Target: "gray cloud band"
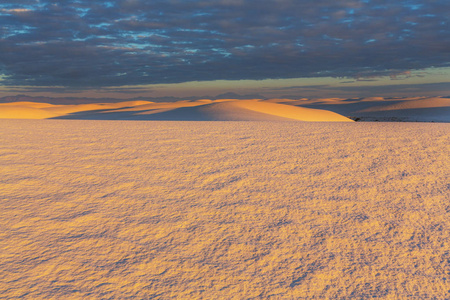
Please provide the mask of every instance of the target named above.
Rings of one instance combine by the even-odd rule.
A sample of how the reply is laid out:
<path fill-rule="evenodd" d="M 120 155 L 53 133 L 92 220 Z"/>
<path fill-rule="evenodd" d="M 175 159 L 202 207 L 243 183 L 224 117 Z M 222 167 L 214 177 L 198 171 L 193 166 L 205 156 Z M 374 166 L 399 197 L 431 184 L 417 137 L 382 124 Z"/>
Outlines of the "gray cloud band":
<path fill-rule="evenodd" d="M 0 4 L 0 73 L 4 75 L 2 84 L 9 85 L 95 87 L 227 79 L 231 80 L 333 76 L 361 78 L 430 67 L 450 66 L 450 31 L 449 20 L 450 2 L 446 0 L 426 1 L 349 0 L 337 1 L 326 0 L 306 1 L 275 0 L 261 1 L 157 1 L 124 0 L 120 1 L 28 1 Z"/>

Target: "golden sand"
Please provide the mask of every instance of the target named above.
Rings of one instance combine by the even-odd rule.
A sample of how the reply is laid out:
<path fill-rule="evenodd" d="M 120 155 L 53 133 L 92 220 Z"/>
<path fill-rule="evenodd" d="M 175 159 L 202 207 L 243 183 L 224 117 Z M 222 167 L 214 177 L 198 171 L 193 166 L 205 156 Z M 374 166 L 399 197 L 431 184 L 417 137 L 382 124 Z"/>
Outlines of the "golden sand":
<path fill-rule="evenodd" d="M 348 299 L 446 299 L 449 291 L 450 208 L 449 204 L 450 124 L 403 123 L 221 122 L 153 122 L 54 120 L 0 120 L 0 295 L 5 298 L 42 299 Z"/>

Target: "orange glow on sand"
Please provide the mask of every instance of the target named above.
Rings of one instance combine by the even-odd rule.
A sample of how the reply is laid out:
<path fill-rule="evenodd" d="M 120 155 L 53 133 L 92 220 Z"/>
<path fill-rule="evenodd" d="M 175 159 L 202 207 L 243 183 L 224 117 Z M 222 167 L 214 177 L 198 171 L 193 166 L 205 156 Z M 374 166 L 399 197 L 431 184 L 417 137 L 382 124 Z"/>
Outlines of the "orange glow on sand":
<path fill-rule="evenodd" d="M 76 120 L 4 120 L 0 121 L 0 251 L 1 255 L 0 294 L 6 298 L 54 299 L 93 298 L 254 299 L 418 298 L 446 299 L 450 288 L 448 256 L 450 225 L 448 195 L 450 127 L 446 123 L 268 122 L 155 122 Z"/>
<path fill-rule="evenodd" d="M 207 99 L 196 101 L 184 101 L 164 103 L 156 103 L 145 101 L 131 101 L 116 103 L 86 104 L 74 105 L 54 105 L 43 103 L 21 102 L 0 104 L 0 118 L 21 119 L 40 119 L 72 117 L 79 118 L 107 119 L 111 118 L 124 119 L 130 118 L 149 119 L 171 119 L 176 120 L 186 118 L 193 120 L 232 120 L 236 121 L 257 120 L 288 120 L 311 121 L 324 121 L 353 122 L 350 119 L 330 111 L 297 107 L 288 105 L 257 100 L 244 100 L 226 99 L 212 101 Z"/>

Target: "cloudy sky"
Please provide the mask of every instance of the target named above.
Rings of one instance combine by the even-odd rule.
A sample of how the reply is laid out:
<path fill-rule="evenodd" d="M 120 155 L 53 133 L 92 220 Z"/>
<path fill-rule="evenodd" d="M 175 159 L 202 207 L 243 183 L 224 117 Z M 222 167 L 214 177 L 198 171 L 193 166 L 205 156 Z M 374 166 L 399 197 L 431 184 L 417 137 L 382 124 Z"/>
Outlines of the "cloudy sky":
<path fill-rule="evenodd" d="M 352 96 L 450 95 L 450 0 L 187 0 L 118 0 L 114 1 L 68 0 L 55 1 L 39 0 L 0 1 L 0 96 L 20 94 L 39 95 L 70 95 L 127 98 L 143 96 L 170 96 L 215 95 L 227 92 L 254 94 L 270 97 L 289 95 L 293 97 Z"/>

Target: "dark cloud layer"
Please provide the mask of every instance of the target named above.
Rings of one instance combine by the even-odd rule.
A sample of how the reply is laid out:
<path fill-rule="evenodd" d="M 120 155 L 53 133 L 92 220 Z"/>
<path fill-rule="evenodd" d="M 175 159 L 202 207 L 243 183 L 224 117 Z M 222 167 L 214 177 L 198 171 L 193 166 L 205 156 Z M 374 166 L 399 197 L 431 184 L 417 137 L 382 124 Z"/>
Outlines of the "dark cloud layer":
<path fill-rule="evenodd" d="M 340 0 L 304 0 L 251 0 L 127 0 L 105 1 L 71 0 L 53 1 L 16 0 L 0 6 L 0 74 L 4 74 L 4 84 L 17 85 L 92 87 L 229 79 L 257 79 L 331 76 L 361 78 L 391 74 L 399 74 L 408 70 L 450 66 L 450 31 L 449 20 L 450 2 L 446 0 Z"/>

